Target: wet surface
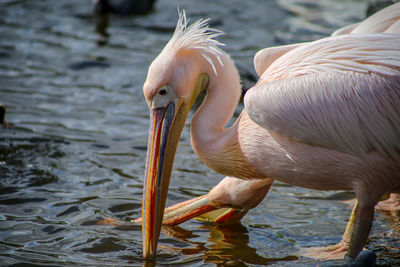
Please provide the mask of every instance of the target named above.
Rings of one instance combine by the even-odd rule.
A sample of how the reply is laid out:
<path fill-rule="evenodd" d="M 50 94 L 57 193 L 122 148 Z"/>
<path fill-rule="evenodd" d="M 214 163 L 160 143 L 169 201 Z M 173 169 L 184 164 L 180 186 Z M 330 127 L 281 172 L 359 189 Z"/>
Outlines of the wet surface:
<path fill-rule="evenodd" d="M 211 16 L 213 25 L 228 33 L 220 38 L 246 78 L 243 83 L 246 88 L 255 82 L 252 61 L 255 52 L 264 47 L 318 39 L 326 36 L 339 27 L 363 19 L 366 8 L 365 1 L 217 1 L 157 1 L 154 12 L 144 16 L 110 16 L 107 21 L 99 20 L 109 28 L 96 32 L 96 20 L 91 13 L 91 1 L 15 1 L 0 1 L 0 103 L 7 105 L 8 129 L 0 128 L 0 266 L 15 266 L 25 263 L 54 266 L 134 266 L 143 265 L 140 227 L 119 228 L 94 224 L 98 220 L 107 217 L 126 219 L 140 217 L 141 209 L 142 179 L 145 163 L 149 113 L 142 94 L 142 85 L 146 76 L 147 67 L 169 39 L 177 19 L 176 5 L 185 10 L 192 21 Z M 217 264 L 235 266 L 275 265 L 280 266 L 315 266 L 318 262 L 297 255 L 300 247 L 334 244 L 339 241 L 344 230 L 351 208 L 340 200 L 352 198 L 352 194 L 337 192 L 319 192 L 275 183 L 266 199 L 237 225 L 220 225 L 190 221 L 178 227 L 164 227 L 161 236 L 156 265 L 204 266 Z M 175 163 L 167 204 L 176 203 L 206 193 L 222 177 L 203 165 L 190 147 L 189 132 L 187 127 L 183 132 Z M 400 264 L 400 245 L 399 217 L 384 213 L 377 213 L 368 247 L 378 253 L 378 264 L 387 266 Z M 330 261 L 321 265 L 336 264 L 341 261 Z"/>

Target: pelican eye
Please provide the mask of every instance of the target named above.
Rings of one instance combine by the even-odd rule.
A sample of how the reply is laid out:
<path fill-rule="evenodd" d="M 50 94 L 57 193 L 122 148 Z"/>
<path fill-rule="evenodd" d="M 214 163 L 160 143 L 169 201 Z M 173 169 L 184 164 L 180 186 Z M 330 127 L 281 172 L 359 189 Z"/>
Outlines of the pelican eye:
<path fill-rule="evenodd" d="M 159 95 L 163 96 L 168 94 L 168 93 L 167 89 L 163 88 L 161 88 L 158 93 Z"/>
<path fill-rule="evenodd" d="M 175 93 L 173 89 L 170 85 L 166 84 L 168 85 L 164 85 L 159 88 L 154 95 L 152 99 L 152 103 L 151 108 L 167 107 L 171 101 L 175 101 L 177 98 Z"/>

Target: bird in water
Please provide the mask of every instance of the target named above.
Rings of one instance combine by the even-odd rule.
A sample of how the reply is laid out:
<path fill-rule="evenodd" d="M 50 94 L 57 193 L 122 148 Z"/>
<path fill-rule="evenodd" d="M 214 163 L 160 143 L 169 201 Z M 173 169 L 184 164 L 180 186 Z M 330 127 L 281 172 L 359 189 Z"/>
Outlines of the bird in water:
<path fill-rule="evenodd" d="M 273 181 L 272 179 L 257 179 L 245 180 L 232 177 L 226 177 L 207 194 L 197 198 L 179 203 L 165 209 L 163 224 L 167 225 L 178 224 L 197 216 L 199 216 L 198 219 L 217 222 L 240 219 L 247 213 L 249 209 L 256 207 L 263 199 L 266 195 Z M 400 24 L 400 5 L 394 5 L 384 9 L 372 16 L 361 22 L 343 27 L 335 31 L 332 36 L 347 34 L 374 33 L 382 33 L 386 32 L 395 33 L 400 33 L 400 26 L 395 26 Z M 400 194 L 392 194 L 387 200 L 383 201 L 378 204 L 378 209 L 385 210 L 395 211 L 400 209 Z M 262 50 L 256 58 L 259 60 L 264 60 L 263 58 L 273 57 L 273 53 L 280 49 L 285 47 L 284 51 L 291 46 L 269 48 Z M 142 218 L 132 221 L 138 223 L 142 223 Z"/>
<path fill-rule="evenodd" d="M 347 242 L 326 250 L 331 253 L 347 251 L 348 258 L 355 258 L 362 249 L 371 228 L 375 205 L 384 193 L 400 191 L 399 161 L 400 133 L 400 57 L 400 34 L 380 33 L 346 34 L 329 37 L 313 42 L 259 51 L 255 58 L 255 67 L 260 79 L 256 85 L 248 91 L 244 99 L 245 109 L 231 128 L 225 128 L 240 97 L 239 75 L 231 58 L 217 46 L 221 45 L 214 38 L 222 33 L 208 28 L 205 19 L 186 27 L 186 18 L 182 12 L 173 37 L 150 66 L 144 89 L 144 93 L 151 112 L 151 119 L 143 203 L 143 227 L 144 257 L 151 257 L 155 253 L 175 151 L 188 112 L 199 92 L 206 89 L 207 94 L 201 106 L 193 117 L 191 125 L 191 140 L 195 151 L 207 166 L 223 174 L 243 179 L 276 179 L 293 185 L 322 190 L 354 190 L 358 201 L 345 232 L 344 238 Z"/>
<path fill-rule="evenodd" d="M 150 109 L 151 117 L 144 188 L 142 222 L 144 257 L 151 257 L 155 255 L 176 148 L 189 110 L 200 91 L 206 90 L 207 95 L 191 121 L 191 139 L 194 150 L 205 164 L 216 171 L 229 176 L 228 180 L 264 181 L 264 191 L 276 179 L 293 185 L 320 190 L 354 190 L 358 201 L 353 211 L 342 240 L 338 245 L 326 248 L 322 251 L 335 256 L 342 256 L 347 251 L 346 257 L 350 260 L 355 258 L 363 248 L 373 221 L 374 206 L 386 192 L 400 192 L 400 46 L 400 35 L 390 31 L 399 27 L 399 23 L 394 23 L 386 29 L 386 33 L 343 33 L 312 42 L 265 49 L 257 53 L 254 60 L 256 70 L 260 77 L 256 85 L 247 92 L 244 99 L 245 109 L 231 128 L 224 127 L 232 115 L 240 96 L 240 81 L 238 72 L 230 56 L 218 47 L 222 45 L 214 39 L 222 33 L 208 27 L 207 20 L 201 20 L 188 27 L 184 12 L 181 12 L 173 37 L 150 66 L 143 90 Z M 243 192 L 234 190 L 233 199 L 242 197 Z M 399 4 L 391 6 L 399 9 Z"/>

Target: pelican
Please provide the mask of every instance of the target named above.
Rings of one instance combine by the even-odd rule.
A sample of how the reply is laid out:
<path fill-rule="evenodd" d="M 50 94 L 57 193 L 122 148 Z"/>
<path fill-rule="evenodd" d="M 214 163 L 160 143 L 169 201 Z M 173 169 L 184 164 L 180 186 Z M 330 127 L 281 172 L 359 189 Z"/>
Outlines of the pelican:
<path fill-rule="evenodd" d="M 226 177 L 207 194 L 197 198 L 179 203 L 165 209 L 163 224 L 168 225 L 175 224 L 179 224 L 199 215 L 198 219 L 217 222 L 221 222 L 236 219 L 240 219 L 247 213 L 249 209 L 256 207 L 264 198 L 273 182 L 271 179 L 253 180 L 244 180 L 233 177 Z M 394 26 L 400 23 L 400 11 L 398 6 L 394 5 L 378 12 L 372 16 L 361 22 L 345 26 L 332 33 L 332 36 L 344 34 L 374 33 L 385 32 L 400 33 L 400 27 Z M 392 194 L 387 200 L 380 202 L 377 208 L 381 210 L 395 211 L 400 209 L 400 194 Z M 271 52 L 278 48 L 268 48 L 262 51 L 264 57 L 268 57 Z M 135 223 L 142 222 L 141 218 L 134 220 Z"/>
<path fill-rule="evenodd" d="M 393 23 L 384 33 L 342 33 L 316 41 L 260 50 L 255 56 L 254 65 L 260 79 L 246 94 L 244 100 L 245 108 L 233 126 L 225 127 L 232 115 L 240 96 L 240 77 L 233 61 L 220 47 L 221 43 L 214 39 L 223 33 L 209 27 L 206 20 L 200 20 L 187 27 L 186 15 L 182 12 L 179 17 L 176 29 L 171 39 L 150 66 L 143 90 L 151 115 L 142 210 L 143 256 L 147 258 L 154 257 L 161 226 L 174 157 L 182 129 L 191 106 L 200 92 L 206 89 L 207 95 L 191 121 L 191 142 L 196 153 L 207 166 L 224 175 L 245 180 L 264 179 L 266 184 L 276 179 L 289 184 L 319 190 L 354 190 L 358 201 L 352 213 L 341 243 L 334 247 L 334 252 L 347 252 L 345 258 L 352 261 L 363 248 L 372 224 L 375 205 L 383 195 L 389 192 L 400 192 L 400 48 L 400 34 L 391 33 L 391 28 L 396 29 L 400 24 Z M 399 10 L 400 3 L 390 7 Z"/>

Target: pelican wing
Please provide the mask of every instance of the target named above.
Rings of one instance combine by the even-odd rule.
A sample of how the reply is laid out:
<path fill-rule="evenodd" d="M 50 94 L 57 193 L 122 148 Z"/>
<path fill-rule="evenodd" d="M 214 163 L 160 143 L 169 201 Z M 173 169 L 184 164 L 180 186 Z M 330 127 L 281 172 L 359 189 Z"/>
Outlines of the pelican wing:
<path fill-rule="evenodd" d="M 301 43 L 297 44 L 294 44 L 281 46 L 265 48 L 257 52 L 255 56 L 254 57 L 254 66 L 256 71 L 259 76 L 261 76 L 264 72 L 273 62 L 284 54 L 293 49 L 303 44 Z"/>
<path fill-rule="evenodd" d="M 351 34 L 331 37 L 303 45 L 286 53 L 271 64 L 262 75 L 258 83 L 248 91 L 245 97 L 245 105 L 247 112 L 252 120 L 261 126 L 269 130 L 298 141 L 321 146 L 347 153 L 360 156 L 371 151 L 378 151 L 394 158 L 400 157 L 400 34 Z"/>

